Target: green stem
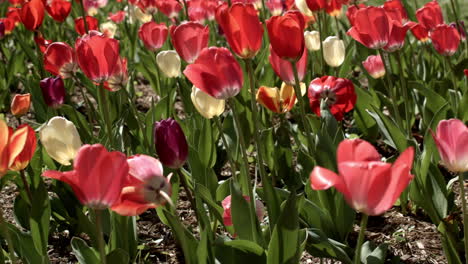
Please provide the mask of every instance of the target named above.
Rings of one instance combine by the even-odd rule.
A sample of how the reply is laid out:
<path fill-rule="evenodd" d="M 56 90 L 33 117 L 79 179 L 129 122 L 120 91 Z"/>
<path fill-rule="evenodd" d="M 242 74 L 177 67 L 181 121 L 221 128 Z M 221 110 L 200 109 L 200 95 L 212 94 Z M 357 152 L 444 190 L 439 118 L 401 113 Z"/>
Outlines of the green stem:
<path fill-rule="evenodd" d="M 366 230 L 368 219 L 368 215 L 364 214 L 362 214 L 362 217 L 360 226 L 360 230 L 356 247 L 354 264 L 360 264 L 361 262 L 360 258 L 362 245 L 364 241 L 365 230 Z"/>
<path fill-rule="evenodd" d="M 392 104 L 395 114 L 395 118 L 398 125 L 402 131 L 404 128 L 403 123 L 398 107 L 398 99 L 394 90 L 394 86 L 392 82 L 390 77 L 392 70 L 391 71 L 391 66 L 389 58 L 388 53 L 384 52 L 382 52 L 381 56 L 383 60 L 384 65 L 386 72 L 386 76 L 387 82 L 388 84 L 387 89 L 389 92 L 392 100 Z"/>
<path fill-rule="evenodd" d="M 20 174 L 21 178 L 22 181 L 28 197 L 31 205 L 32 205 L 33 201 L 33 197 L 28 183 L 26 178 L 24 170 L 20 170 Z"/>
<path fill-rule="evenodd" d="M 460 173 L 459 176 L 460 191 L 461 195 L 462 204 L 463 220 L 464 240 L 465 255 L 466 263 L 468 263 L 468 220 L 467 209 L 465 192 L 464 185 L 464 173 Z"/>
<path fill-rule="evenodd" d="M 86 18 L 86 12 L 85 12 L 83 0 L 80 0 L 80 8 L 84 24 L 86 34 L 88 34 L 89 30 L 89 29 Z"/>
<path fill-rule="evenodd" d="M 231 106 L 234 118 L 235 125 L 237 129 L 238 133 L 244 166 L 244 172 L 245 174 L 240 181 L 243 181 L 243 184 L 241 184 L 244 194 L 247 193 L 250 198 L 250 207 L 249 205 L 252 229 L 254 241 L 258 243 L 260 239 L 259 240 L 258 233 L 258 223 L 255 210 L 255 199 L 252 188 L 249 170 L 249 165 L 247 155 L 247 147 L 242 130 L 240 123 L 239 117 L 237 112 L 234 100 L 232 99 L 230 106 Z"/>
<path fill-rule="evenodd" d="M 96 227 L 98 243 L 98 247 L 100 256 L 101 264 L 106 264 L 105 242 L 104 239 L 102 229 L 102 210 L 96 209 L 94 209 L 96 222 Z"/>
<path fill-rule="evenodd" d="M 412 132 L 411 119 L 409 111 L 410 105 L 411 105 L 409 100 L 408 91 L 405 80 L 404 79 L 403 65 L 402 64 L 401 55 L 399 51 L 396 52 L 396 53 L 399 66 L 400 74 L 399 74 L 402 93 L 404 100 L 404 106 L 406 123 L 406 127 L 408 135 L 408 139 L 412 137 Z"/>
<path fill-rule="evenodd" d="M 110 146 L 113 146 L 112 127 L 111 121 L 110 118 L 110 111 L 108 101 L 106 97 L 106 92 L 104 88 L 102 82 L 101 84 L 98 88 L 99 97 L 98 95 L 100 109 L 106 126 L 106 130 Z"/>
<path fill-rule="evenodd" d="M 297 67 L 295 62 L 291 62 L 295 81 L 294 88 L 296 97 L 298 101 L 300 110 L 300 113 L 304 129 L 306 133 L 306 137 L 308 141 L 308 151 L 311 156 L 314 157 L 314 153 L 313 150 L 315 145 L 312 136 L 311 130 L 308 123 L 306 118 L 305 107 L 306 104 L 302 95 L 300 87 L 300 81 L 298 75 Z"/>
<path fill-rule="evenodd" d="M 178 170 L 176 171 L 180 179 L 182 185 L 185 190 L 187 197 L 190 202 L 192 209 L 197 218 L 198 218 L 196 202 L 192 195 L 192 193 L 189 187 L 188 182 L 185 175 L 182 173 L 180 169 L 176 169 Z"/>
<path fill-rule="evenodd" d="M 320 48 L 321 48 L 319 52 L 320 52 L 321 75 L 324 75 L 325 71 L 324 70 L 325 65 L 324 61 L 323 46 L 323 32 L 322 27 L 321 14 L 319 13 L 317 13 L 317 17 L 318 27 L 320 42 Z M 295 65 L 294 63 L 293 65 Z"/>
<path fill-rule="evenodd" d="M 2 228 L 2 232 L 3 232 L 6 239 L 9 253 L 9 258 L 10 256 L 11 263 L 16 264 L 17 262 L 17 258 L 16 258 L 14 249 L 13 245 L 13 241 L 10 233 L 7 226 L 7 223 L 3 216 L 3 210 L 0 206 L 0 224 Z"/>
<path fill-rule="evenodd" d="M 237 180 L 238 182 L 237 175 L 237 169 L 232 157 L 232 153 L 230 149 L 226 139 L 225 136 L 222 124 L 221 125 L 220 118 L 218 117 L 214 117 L 215 123 L 217 126 L 220 133 L 221 138 L 226 150 L 231 169 L 232 176 L 236 182 Z"/>

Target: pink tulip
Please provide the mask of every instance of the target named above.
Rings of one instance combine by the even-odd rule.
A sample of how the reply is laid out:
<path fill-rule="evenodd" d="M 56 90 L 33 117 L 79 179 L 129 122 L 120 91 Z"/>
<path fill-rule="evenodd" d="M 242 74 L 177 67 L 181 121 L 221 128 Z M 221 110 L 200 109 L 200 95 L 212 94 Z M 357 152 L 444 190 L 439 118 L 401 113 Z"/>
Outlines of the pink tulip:
<path fill-rule="evenodd" d="M 231 195 L 228 195 L 222 202 L 222 206 L 224 210 L 223 213 L 223 222 L 225 226 L 231 226 L 233 225 L 231 211 Z M 255 201 L 256 213 L 257 217 L 259 221 L 263 221 L 262 220 L 264 216 L 264 206 L 262 202 L 258 200 Z M 244 199 L 248 202 L 250 202 L 250 197 L 248 196 L 244 196 Z"/>
<path fill-rule="evenodd" d="M 80 202 L 92 209 L 104 209 L 112 206 L 118 201 L 126 178 L 129 172 L 129 167 L 127 163 L 126 157 L 123 153 L 115 151 L 113 152 L 108 152 L 105 147 L 99 144 L 93 145 L 85 145 L 80 148 L 74 162 L 74 170 L 65 172 L 49 170 L 43 173 L 44 177 L 56 179 L 64 182 L 70 185 Z"/>
<path fill-rule="evenodd" d="M 360 212 L 370 215 L 380 215 L 391 208 L 412 179 L 411 169 L 414 156 L 414 148 L 410 147 L 403 152 L 393 165 L 381 161 L 380 156 L 374 147 L 369 143 L 360 139 L 346 139 L 339 144 L 337 152 L 337 161 L 339 174 L 324 168 L 316 166 L 310 175 L 311 187 L 315 190 L 324 190 L 334 186 L 337 190 L 343 194 L 346 200 L 351 207 Z"/>
<path fill-rule="evenodd" d="M 130 216 L 135 216 L 140 214 L 151 208 L 154 208 L 165 203 L 167 197 L 171 196 L 171 186 L 169 181 L 163 174 L 163 168 L 161 163 L 156 159 L 152 157 L 144 155 L 137 155 L 126 159 L 129 166 L 129 173 L 125 181 L 124 186 L 120 195 L 120 200 L 111 209 L 121 215 Z"/>
<path fill-rule="evenodd" d="M 457 172 L 464 172 L 468 171 L 468 148 L 466 147 L 468 143 L 468 128 L 463 122 L 457 119 L 451 119 L 449 120 L 443 120 L 439 122 L 436 133 L 433 137 L 439 151 L 442 162 L 450 171 Z"/>
<path fill-rule="evenodd" d="M 380 55 L 369 55 L 366 60 L 362 62 L 362 63 L 364 67 L 371 76 L 375 79 L 381 78 L 384 76 L 386 72 L 384 64 Z"/>
<path fill-rule="evenodd" d="M 171 40 L 174 47 L 177 52 L 182 59 L 189 63 L 193 63 L 197 58 L 202 50 L 208 46 L 209 38 L 209 27 L 196 22 L 188 22 L 177 26 L 172 26 L 170 29 Z"/>
<path fill-rule="evenodd" d="M 280 58 L 274 51 L 270 44 L 270 53 L 269 60 L 272 67 L 276 75 L 280 77 L 284 82 L 290 85 L 295 85 L 295 80 L 293 72 L 292 64 L 290 61 Z M 299 60 L 295 63 L 297 68 L 299 81 L 302 81 L 305 75 L 306 70 L 307 66 L 307 61 L 308 53 L 305 47 L 303 53 Z"/>

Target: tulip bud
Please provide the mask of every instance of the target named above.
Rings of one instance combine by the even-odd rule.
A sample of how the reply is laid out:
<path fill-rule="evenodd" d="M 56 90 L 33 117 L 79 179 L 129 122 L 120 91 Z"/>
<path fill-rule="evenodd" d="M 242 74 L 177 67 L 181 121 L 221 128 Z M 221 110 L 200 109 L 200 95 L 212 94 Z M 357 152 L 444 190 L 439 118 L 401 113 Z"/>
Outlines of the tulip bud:
<path fill-rule="evenodd" d="M 321 44 L 320 37 L 320 33 L 317 31 L 305 31 L 304 34 L 306 48 L 310 51 L 316 51 L 320 50 Z"/>
<path fill-rule="evenodd" d="M 64 103 L 65 95 L 64 81 L 58 76 L 54 78 L 50 77 L 46 78 L 40 81 L 40 85 L 45 103 L 50 107 L 54 108 L 58 108 Z"/>
<path fill-rule="evenodd" d="M 31 102 L 31 96 L 28 92 L 28 94 L 16 94 L 13 98 L 12 102 L 11 103 L 11 113 L 16 116 L 20 117 L 24 115 L 29 111 Z"/>
<path fill-rule="evenodd" d="M 332 67 L 339 67 L 343 62 L 345 58 L 345 49 L 344 42 L 337 37 L 335 36 L 331 36 L 326 38 L 323 42 L 323 51 L 324 59 L 327 64 Z"/>
<path fill-rule="evenodd" d="M 56 116 L 49 120 L 39 131 L 39 137 L 41 142 L 49 156 L 61 164 L 67 166 L 71 164 L 78 152 L 78 151 L 82 145 L 82 141 L 74 124 L 63 117 Z"/>
<path fill-rule="evenodd" d="M 200 114 L 205 118 L 210 119 L 223 113 L 225 109 L 225 100 L 215 98 L 211 96 L 199 89 L 194 86 L 192 88 L 191 99 L 195 107 Z"/>
<path fill-rule="evenodd" d="M 110 22 L 106 22 L 100 25 L 100 31 L 105 35 L 110 38 L 113 38 L 117 30 L 117 25 L 112 22 L 108 21 Z"/>
<path fill-rule="evenodd" d="M 183 166 L 187 158 L 188 154 L 188 145 L 184 134 L 179 124 L 173 119 L 169 117 L 169 119 L 159 121 L 154 124 L 154 142 L 156 147 L 156 151 L 161 162 L 164 165 L 170 168 L 177 169 Z"/>
<path fill-rule="evenodd" d="M 179 56 L 176 51 L 172 50 L 167 50 L 169 51 L 163 51 L 159 53 L 156 57 L 156 61 L 159 68 L 168 78 L 172 78 L 179 77 L 181 73 L 181 60 Z"/>
<path fill-rule="evenodd" d="M 375 79 L 377 79 L 383 77 L 386 73 L 384 64 L 380 55 L 370 55 L 366 60 L 362 62 L 364 67 L 371 76 Z"/>

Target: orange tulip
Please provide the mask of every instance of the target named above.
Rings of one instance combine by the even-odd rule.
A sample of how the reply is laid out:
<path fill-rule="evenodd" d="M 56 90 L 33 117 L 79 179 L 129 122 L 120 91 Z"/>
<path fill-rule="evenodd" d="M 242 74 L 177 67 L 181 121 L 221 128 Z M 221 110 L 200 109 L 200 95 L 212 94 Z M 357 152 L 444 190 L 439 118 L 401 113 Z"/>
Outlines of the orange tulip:
<path fill-rule="evenodd" d="M 285 83 L 283 83 L 280 90 L 276 87 L 271 88 L 271 87 L 262 86 L 258 89 L 256 97 L 257 101 L 262 105 L 272 111 L 276 113 L 286 113 L 292 109 L 296 101 L 296 97 L 294 87 Z M 305 93 L 305 84 L 301 82 L 301 89 L 302 87 Z"/>
<path fill-rule="evenodd" d="M 34 31 L 39 28 L 42 24 L 44 18 L 45 12 L 45 8 L 43 3 L 42 0 L 33 0 L 23 5 L 20 12 L 21 21 L 28 30 Z"/>
<path fill-rule="evenodd" d="M 4 120 L 0 120 L 0 176 L 3 176 L 9 170 L 20 170 L 25 168 L 28 164 L 30 159 L 31 159 L 36 147 L 36 140 L 33 129 L 27 125 L 22 125 L 14 132 L 12 128 L 8 127 Z"/>
<path fill-rule="evenodd" d="M 31 102 L 31 96 L 28 92 L 27 94 L 16 94 L 13 98 L 11 105 L 11 113 L 16 116 L 19 117 L 24 115 L 29 111 Z"/>

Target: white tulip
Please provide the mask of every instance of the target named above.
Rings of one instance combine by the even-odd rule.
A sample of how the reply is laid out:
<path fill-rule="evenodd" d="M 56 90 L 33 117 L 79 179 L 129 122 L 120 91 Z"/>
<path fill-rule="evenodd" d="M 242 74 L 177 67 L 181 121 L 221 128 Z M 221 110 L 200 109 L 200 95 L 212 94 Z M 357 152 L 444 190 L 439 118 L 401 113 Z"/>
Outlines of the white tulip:
<path fill-rule="evenodd" d="M 306 48 L 310 51 L 316 51 L 320 50 L 321 44 L 320 37 L 320 33 L 317 31 L 305 31 L 304 34 Z"/>
<path fill-rule="evenodd" d="M 336 67 L 340 66 L 343 62 L 345 58 L 345 48 L 343 40 L 341 40 L 337 37 L 335 36 L 331 36 L 326 38 L 323 42 L 323 51 L 324 59 L 327 64 L 332 67 Z"/>
<path fill-rule="evenodd" d="M 71 161 L 74 159 L 79 149 L 83 145 L 75 125 L 73 123 L 62 117 L 54 117 L 39 130 L 39 137 L 41 142 L 49 156 L 61 164 L 66 166 L 71 165 Z"/>
<path fill-rule="evenodd" d="M 313 16 L 313 14 L 311 10 L 309 8 L 306 2 L 306 0 L 295 0 L 295 4 L 299 11 L 303 14 L 307 16 Z"/>
<path fill-rule="evenodd" d="M 159 68 L 168 78 L 171 78 L 180 76 L 181 72 L 180 67 L 181 69 L 181 60 L 179 56 L 176 51 L 172 50 L 167 50 L 169 51 L 161 51 L 156 57 L 156 61 Z"/>
<path fill-rule="evenodd" d="M 205 118 L 210 119 L 223 113 L 225 109 L 225 100 L 217 99 L 207 94 L 198 88 L 194 86 L 192 88 L 191 99 L 195 107 L 200 114 Z"/>
<path fill-rule="evenodd" d="M 110 21 L 103 23 L 100 25 L 100 29 L 102 33 L 104 33 L 107 37 L 112 38 L 113 38 L 117 30 L 117 25 L 114 23 Z"/>

